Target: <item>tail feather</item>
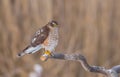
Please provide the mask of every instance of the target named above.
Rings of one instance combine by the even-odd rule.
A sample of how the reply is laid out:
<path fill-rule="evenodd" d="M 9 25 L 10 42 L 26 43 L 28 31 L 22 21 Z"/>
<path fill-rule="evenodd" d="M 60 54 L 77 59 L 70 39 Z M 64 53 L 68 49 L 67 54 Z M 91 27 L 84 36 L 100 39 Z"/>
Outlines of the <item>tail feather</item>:
<path fill-rule="evenodd" d="M 30 46 L 29 44 L 25 49 L 22 49 L 24 50 L 17 54 L 18 57 L 21 57 L 25 55 L 26 53 L 27 55 L 26 50 L 28 50 Z"/>
<path fill-rule="evenodd" d="M 35 47 L 29 46 L 27 46 L 22 52 L 18 53 L 18 57 L 24 56 L 24 55 L 28 54 L 32 54 L 36 52 L 41 49 L 41 46 L 39 45 Z"/>
<path fill-rule="evenodd" d="M 20 57 L 24 56 L 26 53 L 22 52 L 20 52 L 20 54 L 19 52 L 17 56 Z"/>

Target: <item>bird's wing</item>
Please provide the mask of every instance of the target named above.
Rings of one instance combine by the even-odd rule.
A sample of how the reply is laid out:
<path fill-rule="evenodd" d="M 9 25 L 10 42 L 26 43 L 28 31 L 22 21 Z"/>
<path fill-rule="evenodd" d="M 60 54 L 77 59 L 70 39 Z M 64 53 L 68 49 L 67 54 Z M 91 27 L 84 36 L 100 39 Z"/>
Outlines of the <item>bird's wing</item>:
<path fill-rule="evenodd" d="M 49 26 L 45 26 L 43 27 L 36 32 L 35 33 L 33 36 L 31 43 L 31 46 L 35 47 L 36 46 L 42 44 L 47 38 L 49 34 L 50 30 L 48 27 Z"/>

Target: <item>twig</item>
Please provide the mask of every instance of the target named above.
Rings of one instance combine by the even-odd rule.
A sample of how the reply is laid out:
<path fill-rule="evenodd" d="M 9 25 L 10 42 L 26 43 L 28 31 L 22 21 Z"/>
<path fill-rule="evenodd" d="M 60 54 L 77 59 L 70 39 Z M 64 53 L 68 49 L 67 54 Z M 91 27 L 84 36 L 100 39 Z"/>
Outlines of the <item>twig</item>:
<path fill-rule="evenodd" d="M 79 54 L 67 54 L 57 53 L 53 53 L 55 54 L 50 57 L 51 58 L 55 59 L 68 60 L 77 61 L 81 63 L 82 67 L 87 71 L 89 72 L 100 73 L 106 75 L 108 77 L 118 77 L 118 73 L 120 73 L 120 65 L 115 66 L 110 69 L 105 69 L 104 67 L 96 66 L 90 66 L 87 61 L 85 57 L 83 55 Z"/>

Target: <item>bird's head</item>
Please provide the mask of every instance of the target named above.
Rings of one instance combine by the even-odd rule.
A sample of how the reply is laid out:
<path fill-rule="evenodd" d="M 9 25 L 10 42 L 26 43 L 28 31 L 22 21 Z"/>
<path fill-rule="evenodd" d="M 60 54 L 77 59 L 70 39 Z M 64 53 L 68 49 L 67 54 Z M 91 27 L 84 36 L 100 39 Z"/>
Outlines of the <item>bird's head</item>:
<path fill-rule="evenodd" d="M 50 26 L 53 27 L 58 27 L 58 23 L 55 21 L 53 20 L 49 22 Z"/>

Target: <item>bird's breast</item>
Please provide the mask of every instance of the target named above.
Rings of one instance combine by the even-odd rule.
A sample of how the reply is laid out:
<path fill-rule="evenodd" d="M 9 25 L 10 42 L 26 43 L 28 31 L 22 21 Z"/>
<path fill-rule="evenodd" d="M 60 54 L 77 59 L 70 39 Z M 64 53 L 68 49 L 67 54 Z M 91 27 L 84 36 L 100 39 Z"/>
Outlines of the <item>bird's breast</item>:
<path fill-rule="evenodd" d="M 54 51 L 58 43 L 58 29 L 54 29 L 53 31 L 50 31 L 50 33 L 47 39 L 45 40 L 44 45 L 47 45 L 45 46 L 44 46 L 46 50 Z"/>

